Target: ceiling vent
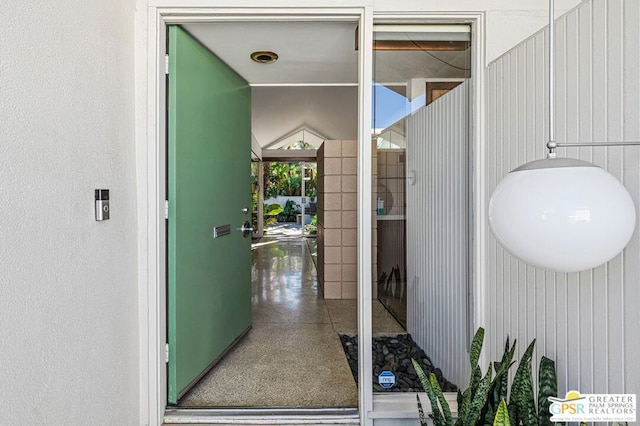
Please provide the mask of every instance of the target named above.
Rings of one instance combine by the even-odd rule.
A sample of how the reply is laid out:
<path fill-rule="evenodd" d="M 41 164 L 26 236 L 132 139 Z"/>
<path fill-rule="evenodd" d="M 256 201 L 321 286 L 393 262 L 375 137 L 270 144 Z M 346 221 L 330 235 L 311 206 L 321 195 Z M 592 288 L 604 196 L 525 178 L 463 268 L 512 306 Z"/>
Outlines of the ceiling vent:
<path fill-rule="evenodd" d="M 256 62 L 264 64 L 268 64 L 276 62 L 279 56 L 274 52 L 270 51 L 256 51 L 250 55 L 252 60 Z"/>

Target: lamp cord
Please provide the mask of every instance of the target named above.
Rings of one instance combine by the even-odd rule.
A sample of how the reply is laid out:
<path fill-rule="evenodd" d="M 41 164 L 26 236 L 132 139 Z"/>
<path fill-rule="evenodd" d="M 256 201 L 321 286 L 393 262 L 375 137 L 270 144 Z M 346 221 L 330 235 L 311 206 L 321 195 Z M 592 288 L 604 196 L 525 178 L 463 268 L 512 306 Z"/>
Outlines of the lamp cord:
<path fill-rule="evenodd" d="M 442 59 L 423 48 L 419 46 L 420 45 L 413 40 L 410 40 L 414 45 L 420 48 L 420 50 L 433 58 L 443 63 L 444 64 L 456 69 L 464 71 L 471 71 L 471 69 L 457 66 Z"/>
<path fill-rule="evenodd" d="M 405 33 L 405 37 L 406 36 L 408 41 L 409 41 L 417 47 L 424 53 L 441 62 L 444 64 L 456 69 L 464 71 L 471 71 L 471 68 L 466 68 L 457 66 L 442 59 L 423 48 L 417 43 L 413 40 Z"/>

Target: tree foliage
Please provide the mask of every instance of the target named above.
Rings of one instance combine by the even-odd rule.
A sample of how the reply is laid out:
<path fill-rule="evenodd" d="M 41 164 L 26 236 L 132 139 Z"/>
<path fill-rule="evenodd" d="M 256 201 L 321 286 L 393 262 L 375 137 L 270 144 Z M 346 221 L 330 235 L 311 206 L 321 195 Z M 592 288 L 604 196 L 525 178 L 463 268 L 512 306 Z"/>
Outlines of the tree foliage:
<path fill-rule="evenodd" d="M 281 196 L 301 196 L 301 187 L 302 177 L 299 163 L 277 162 L 264 162 L 264 196 L 266 199 Z M 315 163 L 307 164 L 307 176 L 311 175 L 311 179 L 305 182 L 305 195 L 311 197 L 315 197 L 317 190 L 316 181 L 317 183 L 317 173 Z"/>

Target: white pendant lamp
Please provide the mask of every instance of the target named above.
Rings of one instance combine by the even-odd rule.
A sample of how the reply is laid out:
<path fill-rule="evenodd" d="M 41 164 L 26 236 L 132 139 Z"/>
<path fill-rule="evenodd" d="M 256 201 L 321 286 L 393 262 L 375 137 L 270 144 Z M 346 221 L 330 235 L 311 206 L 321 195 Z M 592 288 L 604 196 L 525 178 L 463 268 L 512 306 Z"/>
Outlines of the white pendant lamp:
<path fill-rule="evenodd" d="M 635 226 L 636 216 L 634 204 L 628 192 L 616 178 L 601 168 L 587 162 L 575 159 L 551 158 L 528 163 L 512 171 L 499 184 L 492 195 L 489 207 L 489 217 L 492 230 L 497 239 L 505 249 L 528 264 L 544 269 L 560 272 L 572 272 L 590 269 L 608 261 L 617 255 L 628 243 Z"/>
<path fill-rule="evenodd" d="M 548 158 L 527 163 L 513 170 L 498 184 L 491 197 L 489 205 L 489 220 L 492 231 L 501 245 L 514 256 L 533 266 L 557 272 L 573 272 L 591 269 L 612 259 L 627 245 L 635 229 L 636 215 L 634 203 L 626 188 L 612 175 L 596 165 L 578 159 L 556 158 L 555 147 L 571 146 L 638 145 L 639 142 L 559 144 L 555 142 L 554 115 L 555 92 L 553 75 L 555 34 L 554 21 L 554 1 L 550 0 L 549 73 L 549 154 Z"/>

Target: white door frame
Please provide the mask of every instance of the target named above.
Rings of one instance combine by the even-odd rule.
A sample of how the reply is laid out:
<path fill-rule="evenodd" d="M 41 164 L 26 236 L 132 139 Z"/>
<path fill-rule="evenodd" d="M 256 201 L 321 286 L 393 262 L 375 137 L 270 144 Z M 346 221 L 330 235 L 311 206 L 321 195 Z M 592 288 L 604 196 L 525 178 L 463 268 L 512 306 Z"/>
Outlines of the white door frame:
<path fill-rule="evenodd" d="M 374 418 L 389 415 L 377 415 L 372 392 L 371 315 L 372 260 L 371 255 L 372 169 L 371 122 L 372 38 L 374 16 L 372 0 L 345 0 L 309 1 L 301 8 L 298 0 L 282 0 L 270 7 L 259 4 L 239 8 L 234 0 L 150 0 L 148 5 L 136 12 L 136 135 L 139 244 L 138 248 L 140 407 L 140 425 L 162 425 L 166 408 L 167 390 L 165 355 L 166 329 L 166 235 L 165 227 L 166 137 L 165 103 L 166 99 L 165 78 L 166 23 L 231 21 L 243 19 L 275 20 L 279 18 L 314 20 L 321 18 L 360 20 L 359 40 L 358 145 L 358 309 L 359 353 L 359 416 L 361 425 L 372 425 Z M 376 19 L 418 20 L 422 22 L 471 22 L 473 38 L 472 71 L 474 83 L 472 93 L 472 161 L 474 165 L 483 165 L 484 71 L 484 13 L 478 12 L 445 14 L 414 13 L 376 15 Z M 473 216 L 474 231 L 473 254 L 474 273 L 472 288 L 475 299 L 474 324 L 482 324 L 482 313 L 479 308 L 482 297 L 483 256 L 485 210 L 480 201 L 484 199 L 484 185 L 480 167 L 473 167 Z"/>
<path fill-rule="evenodd" d="M 140 392 L 141 424 L 158 425 L 162 424 L 166 408 L 167 386 L 165 355 L 166 329 L 166 260 L 165 199 L 166 121 L 164 112 L 166 107 L 165 68 L 166 40 L 166 25 L 170 23 L 191 22 L 212 22 L 246 20 L 277 20 L 281 18 L 307 20 L 342 20 L 359 21 L 362 28 L 371 27 L 372 6 L 361 1 L 342 1 L 328 7 L 302 8 L 289 5 L 269 8 L 238 8 L 236 4 L 230 3 L 220 6 L 220 2 L 198 1 L 193 4 L 161 0 L 150 4 L 144 12 L 138 14 L 136 20 L 139 27 L 143 27 L 146 31 L 138 31 L 138 36 L 146 37 L 146 49 L 137 50 L 137 69 L 139 81 L 146 82 L 138 89 L 137 118 L 139 143 L 137 147 L 138 160 L 139 222 L 140 233 L 139 258 Z M 371 66 L 363 66 L 364 62 L 371 65 L 371 31 L 361 31 L 359 61 L 359 82 L 371 81 Z M 370 111 L 371 90 L 368 85 L 359 84 L 359 111 Z M 370 133 L 370 114 L 359 114 L 359 139 Z M 360 406 L 366 408 L 361 415 L 371 410 L 371 392 L 359 392 Z M 370 336 L 370 308 L 368 320 L 359 322 L 369 325 L 369 332 L 363 331 Z M 368 173 L 364 183 L 371 187 L 371 178 Z M 368 240 L 363 242 L 370 246 L 370 232 L 365 236 Z M 366 365 L 359 368 L 365 372 Z"/>

